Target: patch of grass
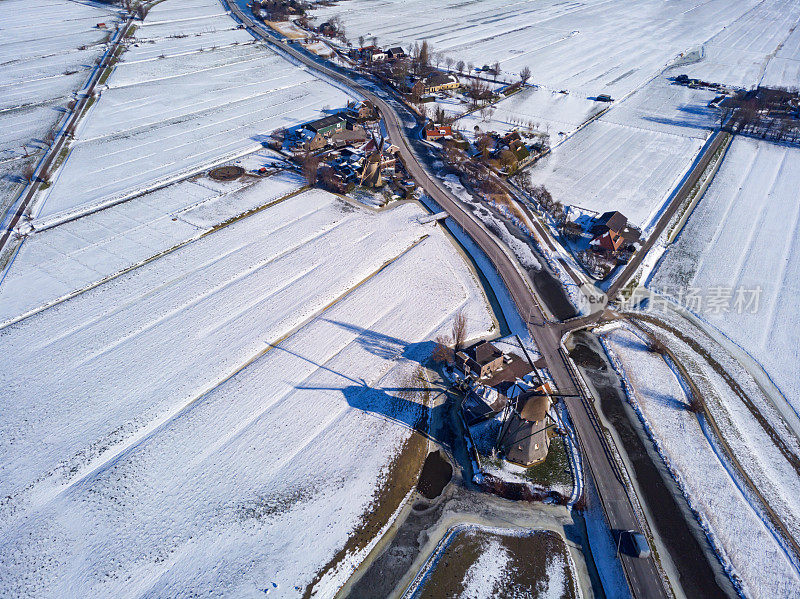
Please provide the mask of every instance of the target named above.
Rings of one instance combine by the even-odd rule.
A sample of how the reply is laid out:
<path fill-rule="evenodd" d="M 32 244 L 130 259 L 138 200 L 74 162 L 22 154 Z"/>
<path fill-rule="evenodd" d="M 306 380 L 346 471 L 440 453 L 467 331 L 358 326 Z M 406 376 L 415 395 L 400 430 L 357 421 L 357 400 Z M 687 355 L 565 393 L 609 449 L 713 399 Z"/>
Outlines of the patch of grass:
<path fill-rule="evenodd" d="M 55 172 L 63 163 L 66 159 L 69 153 L 69 148 L 67 147 L 62 148 L 53 164 L 50 173 Z"/>
<path fill-rule="evenodd" d="M 112 70 L 113 72 L 113 68 L 114 67 L 110 66 L 105 69 L 100 78 L 98 82 L 100 85 L 105 84 L 105 83 L 108 79 L 110 77 Z"/>
<path fill-rule="evenodd" d="M 535 484 L 550 488 L 554 485 L 562 485 L 571 487 L 573 483 L 573 477 L 571 472 L 569 459 L 564 441 L 561 436 L 555 435 L 551 440 L 547 458 L 542 462 L 528 468 L 523 476 Z"/>

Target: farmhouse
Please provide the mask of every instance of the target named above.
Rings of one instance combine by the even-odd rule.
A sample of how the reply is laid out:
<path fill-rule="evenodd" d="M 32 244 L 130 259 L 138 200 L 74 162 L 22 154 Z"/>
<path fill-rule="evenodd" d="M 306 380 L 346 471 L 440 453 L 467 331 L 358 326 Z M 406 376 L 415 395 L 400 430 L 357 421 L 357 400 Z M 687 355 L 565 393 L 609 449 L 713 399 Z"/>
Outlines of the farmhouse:
<path fill-rule="evenodd" d="M 628 225 L 627 218 L 619 212 L 615 211 L 609 211 L 597 218 L 590 231 L 594 236 L 591 245 L 595 250 L 613 253 L 618 251 L 622 248 L 639 241 L 640 237 L 640 233 L 634 228 Z"/>
<path fill-rule="evenodd" d="M 413 93 L 420 95 L 434 93 L 447 90 L 456 89 L 460 87 L 460 83 L 458 79 L 455 75 L 448 73 L 444 73 L 440 71 L 434 71 L 417 81 L 412 89 Z"/>
<path fill-rule="evenodd" d="M 498 444 L 500 451 L 504 454 L 507 461 L 521 466 L 528 467 L 546 459 L 549 448 L 549 441 L 548 430 L 553 424 L 549 415 L 551 400 L 545 385 L 537 389 L 525 391 L 518 396 L 509 416 L 505 421 L 500 433 Z"/>
<path fill-rule="evenodd" d="M 303 126 L 303 128 L 320 135 L 327 137 L 344 130 L 346 126 L 346 120 L 341 116 L 337 114 L 333 114 L 308 123 Z"/>
<path fill-rule="evenodd" d="M 431 125 L 425 129 L 425 139 L 431 141 L 449 137 L 451 138 L 453 134 L 451 125 Z"/>
<path fill-rule="evenodd" d="M 383 50 L 376 46 L 373 45 L 360 48 L 358 51 L 358 58 L 367 62 L 380 62 L 386 60 L 388 56 Z"/>
<path fill-rule="evenodd" d="M 378 113 L 376 107 L 372 103 L 365 99 L 356 109 L 352 110 L 357 119 L 364 121 L 374 120 L 378 117 Z"/>
<path fill-rule="evenodd" d="M 502 368 L 504 359 L 503 353 L 492 344 L 484 341 L 462 351 L 457 352 L 455 358 L 457 366 L 467 375 L 471 375 L 477 378 L 483 378 L 489 376 Z"/>
<path fill-rule="evenodd" d="M 405 58 L 406 54 L 402 48 L 403 47 L 396 47 L 390 48 L 387 52 L 389 60 L 395 60 Z"/>

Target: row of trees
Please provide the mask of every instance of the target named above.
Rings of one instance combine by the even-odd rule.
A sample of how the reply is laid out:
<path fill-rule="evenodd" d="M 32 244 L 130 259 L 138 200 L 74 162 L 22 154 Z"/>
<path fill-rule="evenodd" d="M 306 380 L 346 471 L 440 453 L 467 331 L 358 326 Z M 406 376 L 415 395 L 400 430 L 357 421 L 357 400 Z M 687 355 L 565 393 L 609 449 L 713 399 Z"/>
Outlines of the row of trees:
<path fill-rule="evenodd" d="M 796 143 L 800 142 L 800 121 L 797 117 L 800 112 L 800 95 L 797 91 L 783 88 L 760 88 L 757 90 L 740 94 L 736 97 L 725 101 L 720 116 L 721 122 L 727 131 L 755 136 L 776 141 Z"/>

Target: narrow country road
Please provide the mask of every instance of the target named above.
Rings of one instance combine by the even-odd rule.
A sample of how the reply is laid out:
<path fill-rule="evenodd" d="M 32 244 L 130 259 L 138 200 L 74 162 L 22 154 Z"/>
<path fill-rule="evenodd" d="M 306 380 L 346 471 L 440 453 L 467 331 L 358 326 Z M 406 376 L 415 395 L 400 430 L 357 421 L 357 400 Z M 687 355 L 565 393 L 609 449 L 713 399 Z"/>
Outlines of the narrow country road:
<path fill-rule="evenodd" d="M 561 340 L 565 327 L 560 323 L 548 322 L 538 304 L 533 291 L 517 265 L 498 242 L 455 196 L 434 178 L 414 152 L 399 114 L 387 99 L 356 81 L 349 75 L 323 64 L 281 40 L 263 26 L 244 13 L 234 0 L 223 0 L 227 7 L 254 36 L 271 44 L 277 52 L 299 62 L 372 102 L 381 111 L 390 139 L 398 146 L 409 173 L 423 189 L 473 240 L 491 261 L 507 288 L 520 313 L 533 316 L 527 326 L 558 388 L 566 393 L 574 392 L 581 395 L 581 401 L 568 401 L 568 409 L 577 430 L 583 453 L 600 495 L 609 526 L 615 530 L 642 529 L 615 459 L 596 420 L 590 402 L 576 383 L 561 348 Z M 665 588 L 653 558 L 640 559 L 622 555 L 621 560 L 633 597 L 663 599 L 672 595 Z"/>
<path fill-rule="evenodd" d="M 8 210 L 13 212 L 7 226 L 0 236 L 0 252 L 4 248 L 17 225 L 43 183 L 50 174 L 50 170 L 59 155 L 65 147 L 70 132 L 73 128 L 93 97 L 97 85 L 104 72 L 113 64 L 120 44 L 124 41 L 133 22 L 134 18 L 131 13 L 119 28 L 116 36 L 93 71 L 89 80 L 83 88 L 77 92 L 79 96 L 66 122 L 59 131 L 56 138 L 39 164 L 29 185 L 22 191 L 22 195 Z M 0 220 L 4 220 L 8 215 L 0 214 Z"/>

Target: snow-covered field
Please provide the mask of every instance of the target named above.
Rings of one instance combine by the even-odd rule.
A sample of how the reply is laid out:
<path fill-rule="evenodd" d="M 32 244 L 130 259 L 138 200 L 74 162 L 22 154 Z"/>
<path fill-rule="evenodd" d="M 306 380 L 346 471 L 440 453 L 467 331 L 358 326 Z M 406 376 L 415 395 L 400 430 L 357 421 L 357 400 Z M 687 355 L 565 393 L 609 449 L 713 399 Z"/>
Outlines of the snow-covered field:
<path fill-rule="evenodd" d="M 772 86 L 785 87 L 797 89 L 800 85 L 800 28 L 796 27 L 783 43 L 773 58 L 769 61 L 761 84 L 765 86 Z"/>
<path fill-rule="evenodd" d="M 797 191 L 800 186 L 800 149 L 736 136 L 711 186 L 695 209 L 677 240 L 667 251 L 649 285 L 651 289 L 679 300 L 691 291 L 703 298 L 699 307 L 694 300 L 681 302 L 738 344 L 761 364 L 796 412 L 800 411 L 800 384 L 797 379 L 798 343 L 797 297 L 800 292 L 800 255 L 796 250 L 800 205 L 797 201 Z M 737 307 L 737 297 L 744 302 Z"/>
<path fill-rule="evenodd" d="M 786 58 L 798 59 L 797 48 L 791 45 L 790 34 L 796 39 L 800 7 L 798 0 L 771 0 L 756 5 L 735 22 L 729 24 L 704 45 L 705 57 L 702 61 L 680 68 L 681 72 L 705 80 L 740 87 L 751 88 L 759 84 L 767 84 L 785 86 L 798 86 L 798 78 L 791 79 L 794 69 L 784 70 Z M 764 77 L 765 69 L 769 72 L 769 77 Z"/>
<path fill-rule="evenodd" d="M 455 311 L 465 309 L 471 336 L 489 332 L 494 325 L 476 281 L 438 226 L 417 224 L 422 211 L 411 203 L 378 213 L 348 204 L 324 192 L 310 190 L 202 237 L 106 283 L 0 331 L 0 383 L 6 391 L 0 400 L 0 496 L 0 594 L 43 597 L 144 595 L 187 596 L 194 594 L 301 596 L 318 572 L 326 572 L 315 588 L 328 597 L 349 575 L 369 546 L 362 541 L 360 554 L 337 555 L 375 507 L 384 479 L 423 413 L 422 393 L 404 392 L 418 363 L 430 352 L 432 338 L 449 327 Z"/>
<path fill-rule="evenodd" d="M 559 145 L 530 169 L 534 182 L 544 184 L 558 201 L 564 204 L 599 213 L 618 209 L 633 223 L 646 231 L 654 224 L 670 195 L 688 170 L 714 127 L 717 116 L 707 105 L 714 94 L 671 84 L 666 76 L 659 76 Z"/>
<path fill-rule="evenodd" d="M 599 213 L 609 210 L 619 210 L 633 223 L 646 229 L 653 223 L 668 196 L 683 176 L 704 143 L 693 137 L 680 136 L 601 121 L 596 121 L 577 133 L 529 169 L 534 182 L 544 184 L 557 201 Z"/>
<path fill-rule="evenodd" d="M 0 281 L 0 323 L 7 322 L 94 284 L 200 236 L 229 219 L 289 195 L 306 183 L 297 176 L 283 173 L 264 179 L 248 178 L 222 183 L 203 176 L 180 182 L 75 220 L 27 236 Z M 268 164 L 273 158 L 267 151 L 247 158 Z"/>
<path fill-rule="evenodd" d="M 67 160 L 54 179 L 52 186 L 38 204 L 35 213 L 41 223 L 62 220 L 67 216 L 84 213 L 100 205 L 138 193 L 216 163 L 257 150 L 275 128 L 292 126 L 319 117 L 326 108 L 342 108 L 348 99 L 345 93 L 259 45 L 226 14 L 217 0 L 166 1 L 154 6 L 107 83 L 108 87 L 83 120 Z"/>
<path fill-rule="evenodd" d="M 494 0 L 464 2 L 460 0 L 442 0 L 432 5 L 429 0 L 347 0 L 315 10 L 320 22 L 335 14 L 340 14 L 349 39 L 377 36 L 379 44 L 387 47 L 399 44 L 405 47 L 427 39 L 433 50 L 478 66 L 500 62 L 504 77 L 513 77 L 526 65 L 533 70 L 532 82 L 557 90 L 564 88 L 588 97 L 605 92 L 618 99 L 645 83 L 677 55 L 713 37 L 734 23 L 747 22 L 746 11 L 759 3 L 755 0 L 713 0 L 706 2 L 687 0 L 665 3 L 658 0 L 649 0 L 632 3 L 626 0 L 587 0 L 566 3 L 556 0 L 513 2 Z M 772 22 L 761 20 L 755 25 L 763 27 Z"/>
<path fill-rule="evenodd" d="M 416 599 L 438 599 L 443 597 L 465 599 L 490 599 L 496 597 L 536 597 L 542 599 L 567 599 L 579 596 L 572 559 L 562 538 L 556 533 L 549 531 L 523 531 L 481 527 L 473 525 L 462 525 L 450 530 L 427 565 L 416 589 L 410 596 Z"/>
<path fill-rule="evenodd" d="M 800 573 L 776 535 L 765 522 L 764 516 L 731 468 L 708 427 L 686 408 L 688 401 L 682 382 L 661 355 L 649 352 L 641 339 L 626 329 L 618 329 L 606 334 L 604 341 L 616 365 L 626 377 L 632 402 L 655 440 L 657 446 L 710 537 L 724 564 L 748 597 L 788 598 L 800 595 Z"/>
<path fill-rule="evenodd" d="M 555 92 L 541 87 L 535 88 L 530 87 L 523 90 L 493 105 L 491 118 L 483 119 L 480 112 L 474 112 L 457 121 L 455 126 L 469 136 L 477 125 L 481 131 L 495 131 L 502 134 L 517 129 L 521 130 L 532 129 L 544 133 L 549 133 L 554 141 L 559 139 L 559 134 L 570 134 L 583 123 L 607 106 L 602 103 L 598 103 L 580 96 Z"/>
<path fill-rule="evenodd" d="M 669 325 L 680 332 L 681 338 L 672 331 L 646 324 L 651 331 L 655 330 L 687 372 L 702 395 L 706 409 L 711 414 L 739 464 L 780 520 L 797 540 L 800 535 L 800 473 L 797 465 L 800 454 L 800 440 L 796 437 L 764 391 L 748 373 L 709 336 L 678 315 L 661 315 Z"/>
<path fill-rule="evenodd" d="M 105 30 L 96 28 L 97 22 L 105 22 L 111 31 L 118 20 L 116 13 L 97 4 L 82 3 L 65 0 L 50 0 L 33 3 L 23 0 L 4 0 L 0 5 L 0 214 L 11 201 L 25 167 L 33 163 L 43 144 L 43 139 L 64 115 L 63 111 L 74 92 L 80 89 L 87 80 L 97 58 L 102 54 L 105 46 L 101 43 L 109 33 Z M 26 149 L 32 156 L 25 160 Z"/>

